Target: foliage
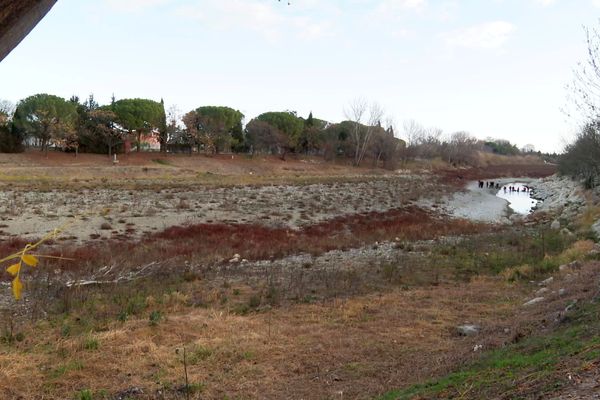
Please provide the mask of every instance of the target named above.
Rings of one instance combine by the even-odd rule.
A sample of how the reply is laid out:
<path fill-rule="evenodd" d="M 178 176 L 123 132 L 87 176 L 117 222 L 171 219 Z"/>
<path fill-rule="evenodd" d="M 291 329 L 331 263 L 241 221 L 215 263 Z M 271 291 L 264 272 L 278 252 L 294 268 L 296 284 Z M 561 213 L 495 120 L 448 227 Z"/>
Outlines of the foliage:
<path fill-rule="evenodd" d="M 600 122 L 596 121 L 588 124 L 579 132 L 574 142 L 567 146 L 564 153 L 560 158 L 559 165 L 559 173 L 569 176 L 576 179 L 582 180 L 587 188 L 597 187 L 600 182 Z"/>
<path fill-rule="evenodd" d="M 39 94 L 29 97 L 19 102 L 13 119 L 16 127 L 27 135 L 39 139 L 42 149 L 47 151 L 51 142 L 64 148 L 68 143 L 72 141 L 76 133 L 75 128 L 77 117 L 77 110 L 75 105 L 57 96 L 45 94 Z"/>
<path fill-rule="evenodd" d="M 506 155 L 517 155 L 521 153 L 517 146 L 511 143 L 507 140 L 501 139 L 488 139 L 484 144 L 489 150 L 495 154 Z"/>
<path fill-rule="evenodd" d="M 260 115 L 256 118 L 256 120 L 267 123 L 278 130 L 280 132 L 286 137 L 286 146 L 288 150 L 294 150 L 299 145 L 299 141 L 304 128 L 304 121 L 296 115 L 296 113 L 288 111 L 282 112 L 267 112 Z"/>
<path fill-rule="evenodd" d="M 5 153 L 17 153 L 23 151 L 23 138 L 17 129 L 15 129 L 12 123 L 8 123 L 4 125 L 0 124 L 0 152 Z"/>
<path fill-rule="evenodd" d="M 239 111 L 228 107 L 214 106 L 205 106 L 189 112 L 182 118 L 186 126 L 190 135 L 198 146 L 203 146 L 204 150 L 209 154 L 217 153 L 229 149 L 234 145 L 239 145 L 243 139 L 240 135 L 241 131 L 241 126 L 244 115 Z M 233 134 L 236 133 L 236 142 L 233 141 Z"/>
<path fill-rule="evenodd" d="M 0 260 L 0 264 L 10 261 L 16 260 L 17 262 L 9 266 L 6 270 L 13 278 L 11 284 L 13 295 L 16 300 L 20 300 L 22 296 L 23 284 L 21 279 L 21 275 L 24 265 L 34 268 L 38 265 L 40 257 L 45 258 L 63 259 L 64 260 L 68 258 L 61 257 L 33 254 L 31 252 L 46 242 L 56 238 L 65 228 L 69 223 L 67 223 L 47 234 L 34 244 L 27 244 L 23 250 L 10 255 Z"/>
<path fill-rule="evenodd" d="M 133 99 L 124 99 L 113 102 L 107 109 L 111 111 L 117 116 L 117 120 L 122 127 L 131 133 L 135 133 L 137 137 L 137 151 L 141 150 L 141 139 L 142 135 L 155 134 L 159 136 L 160 140 L 166 133 L 166 118 L 164 103 L 146 99 L 135 98 Z M 163 144 L 163 140 L 161 140 L 161 149 Z"/>
<path fill-rule="evenodd" d="M 280 154 L 284 157 L 287 150 L 290 146 L 289 137 L 274 126 L 266 122 L 256 119 L 252 119 L 246 127 L 246 142 L 252 152 L 266 153 L 271 154 Z"/>

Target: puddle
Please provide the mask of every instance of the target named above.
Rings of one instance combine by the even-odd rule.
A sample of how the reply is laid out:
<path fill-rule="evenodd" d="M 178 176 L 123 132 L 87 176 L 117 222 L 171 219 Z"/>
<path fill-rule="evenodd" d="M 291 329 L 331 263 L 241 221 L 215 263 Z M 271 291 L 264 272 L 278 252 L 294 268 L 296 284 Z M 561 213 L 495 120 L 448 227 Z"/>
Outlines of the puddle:
<path fill-rule="evenodd" d="M 509 207 L 516 213 L 526 215 L 532 212 L 532 208 L 538 204 L 538 201 L 530 197 L 530 193 L 526 188 L 525 184 L 517 182 L 505 184 L 496 194 L 499 197 L 508 201 L 509 203 Z M 512 191 L 509 189 L 511 186 L 514 190 Z"/>

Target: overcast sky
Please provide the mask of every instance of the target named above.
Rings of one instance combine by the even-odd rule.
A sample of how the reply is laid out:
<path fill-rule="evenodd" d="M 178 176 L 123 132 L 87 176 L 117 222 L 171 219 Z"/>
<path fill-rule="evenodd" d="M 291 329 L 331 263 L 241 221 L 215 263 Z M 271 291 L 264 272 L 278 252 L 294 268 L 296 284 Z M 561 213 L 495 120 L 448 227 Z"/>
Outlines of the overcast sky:
<path fill-rule="evenodd" d="M 571 81 L 573 67 L 586 56 L 583 26 L 597 26 L 600 13 L 600 0 L 291 0 L 291 6 L 286 1 L 268 0 L 61 0 L 23 43 L 0 64 L 0 98 L 15 101 L 33 94 L 44 92 L 63 96 L 95 94 L 100 103 L 108 103 L 113 92 L 118 99 L 131 97 L 164 98 L 167 107 L 174 104 L 184 112 L 203 105 L 226 105 L 242 110 L 247 120 L 265 111 L 294 110 L 305 117 L 312 109 L 316 117 L 332 121 L 342 120 L 344 106 L 354 98 L 363 97 L 379 102 L 401 131 L 404 120 L 413 119 L 427 126 L 436 126 L 448 133 L 465 130 L 480 138 L 505 138 L 521 146 L 530 143 L 542 151 L 559 151 L 577 126 L 560 111 L 567 103 L 566 85 Z"/>

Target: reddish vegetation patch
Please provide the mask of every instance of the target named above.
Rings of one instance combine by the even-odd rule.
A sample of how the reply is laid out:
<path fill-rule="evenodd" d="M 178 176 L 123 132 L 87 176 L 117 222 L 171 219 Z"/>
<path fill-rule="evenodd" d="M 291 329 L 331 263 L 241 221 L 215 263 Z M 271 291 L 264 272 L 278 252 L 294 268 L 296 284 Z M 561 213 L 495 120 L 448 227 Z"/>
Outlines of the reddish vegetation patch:
<path fill-rule="evenodd" d="M 278 228 L 247 224 L 200 224 L 171 227 L 159 233 L 151 234 L 138 242 L 126 242 L 106 241 L 99 244 L 89 244 L 80 247 L 56 249 L 52 255 L 68 257 L 78 260 L 76 264 L 99 265 L 114 264 L 135 266 L 143 263 L 180 257 L 193 258 L 200 261 L 218 262 L 230 258 L 237 253 L 249 260 L 278 258 L 293 254 L 306 253 L 317 255 L 331 250 L 353 248 L 384 240 L 417 240 L 430 239 L 446 235 L 453 235 L 480 232 L 489 227 L 462 220 L 452 220 L 437 218 L 416 206 L 382 212 L 373 212 L 339 217 L 297 230 L 286 228 Z M 61 261 L 48 261 L 57 266 L 69 268 L 69 262 Z"/>
<path fill-rule="evenodd" d="M 26 245 L 31 242 L 21 238 L 11 238 L 9 239 L 0 241 L 0 258 L 13 254 L 24 249 Z"/>
<path fill-rule="evenodd" d="M 202 224 L 168 228 L 163 232 L 153 235 L 150 241 L 157 239 L 166 239 L 172 242 L 184 242 L 191 241 L 196 244 L 195 252 L 199 247 L 228 256 L 238 252 L 248 259 L 261 259 L 276 258 L 296 253 L 305 252 L 317 255 L 335 249 L 344 249 L 361 246 L 375 241 L 398 238 L 402 240 L 422 240 L 450 234 L 461 234 L 471 232 L 478 229 L 477 225 L 464 221 L 446 221 L 433 217 L 425 211 L 416 207 L 410 207 L 384 212 L 373 212 L 339 217 L 296 230 L 285 228 L 273 228 L 257 225 L 223 224 Z"/>
<path fill-rule="evenodd" d="M 519 177 L 542 178 L 550 176 L 557 172 L 557 166 L 552 164 L 503 164 L 499 165 L 492 165 L 478 168 L 443 170 L 438 172 L 442 182 L 450 184 L 463 186 L 468 181 L 483 179 L 490 179 L 506 177 Z"/>

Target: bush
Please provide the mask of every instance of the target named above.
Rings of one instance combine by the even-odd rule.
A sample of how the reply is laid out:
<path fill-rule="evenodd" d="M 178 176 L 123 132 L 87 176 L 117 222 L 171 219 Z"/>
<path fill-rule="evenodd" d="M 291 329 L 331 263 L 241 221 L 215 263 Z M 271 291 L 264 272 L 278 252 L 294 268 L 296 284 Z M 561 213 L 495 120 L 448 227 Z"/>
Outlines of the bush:
<path fill-rule="evenodd" d="M 575 179 L 582 180 L 586 188 L 592 188 L 600 185 L 600 121 L 596 121 L 588 124 L 579 132 L 574 142 L 567 146 L 564 153 L 561 157 L 559 163 L 559 172 L 563 175 L 569 176 Z"/>

